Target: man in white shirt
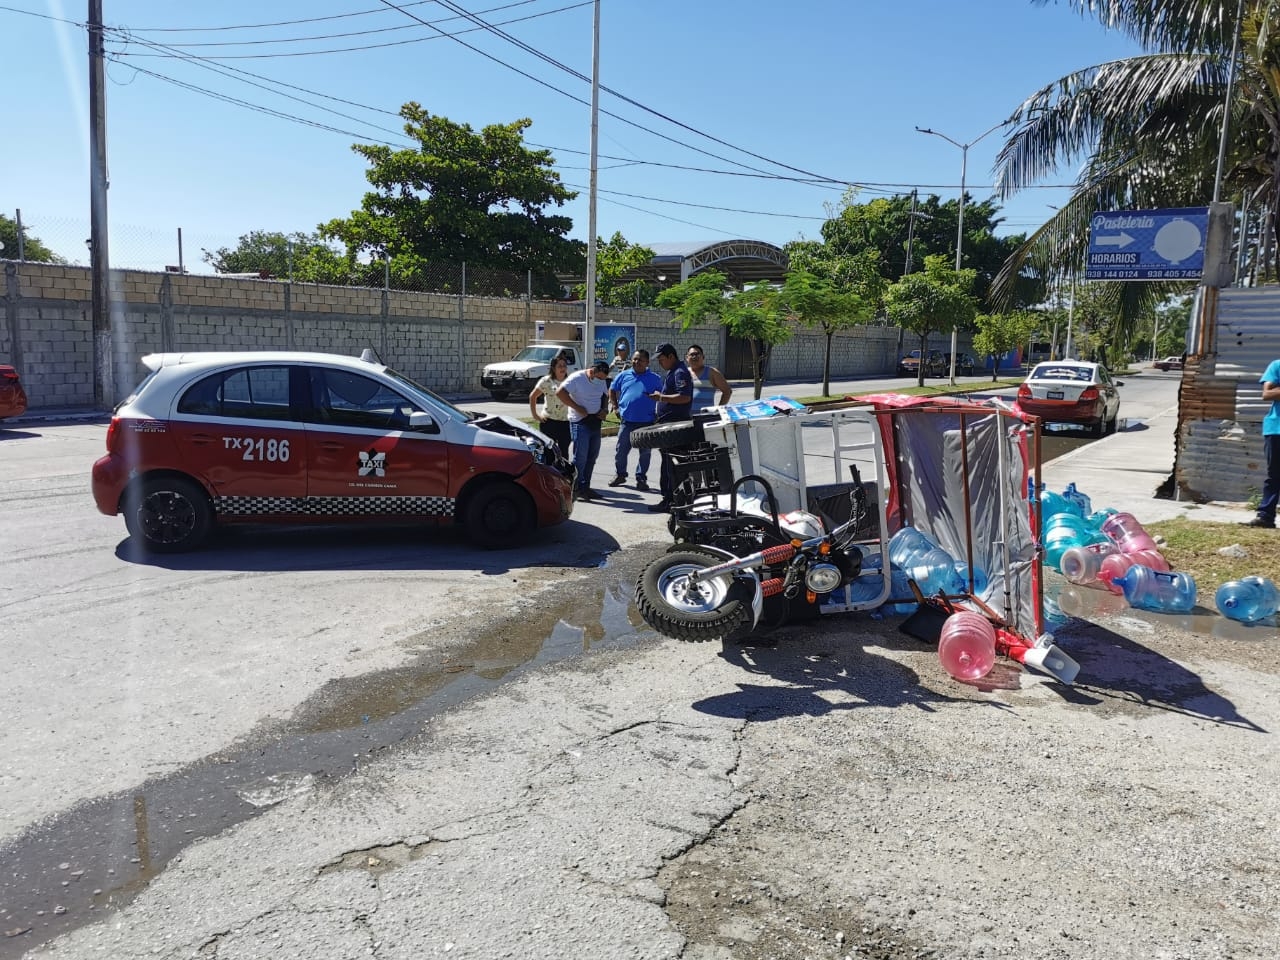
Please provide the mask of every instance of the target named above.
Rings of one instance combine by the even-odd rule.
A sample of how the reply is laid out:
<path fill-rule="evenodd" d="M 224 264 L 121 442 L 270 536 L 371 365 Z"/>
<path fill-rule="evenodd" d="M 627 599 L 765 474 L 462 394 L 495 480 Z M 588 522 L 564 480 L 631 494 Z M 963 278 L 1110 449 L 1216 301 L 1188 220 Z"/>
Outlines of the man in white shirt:
<path fill-rule="evenodd" d="M 606 414 L 607 390 L 610 367 L 606 361 L 596 361 L 591 367 L 575 372 L 566 378 L 557 391 L 557 396 L 568 409 L 573 458 L 577 473 L 574 497 L 587 500 L 598 498 L 599 494 L 590 488 L 590 479 L 600 448 L 602 422 Z"/>

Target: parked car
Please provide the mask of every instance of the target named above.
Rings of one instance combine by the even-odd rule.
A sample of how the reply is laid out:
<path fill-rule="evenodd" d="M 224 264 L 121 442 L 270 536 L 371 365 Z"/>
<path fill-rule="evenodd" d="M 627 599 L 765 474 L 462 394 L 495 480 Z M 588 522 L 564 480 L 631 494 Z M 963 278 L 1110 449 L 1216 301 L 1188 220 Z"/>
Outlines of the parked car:
<path fill-rule="evenodd" d="M 573 468 L 545 436 L 513 418 L 468 413 L 393 370 L 371 360 L 304 352 L 148 354 L 141 361 L 151 371 L 115 411 L 107 433 L 107 453 L 92 466 L 92 490 L 98 509 L 107 516 L 122 513 L 131 538 L 146 550 L 171 553 L 198 547 L 217 525 L 240 523 L 404 522 L 461 525 L 475 542 L 486 547 L 512 546 L 528 538 L 538 526 L 558 524 L 571 515 Z"/>
<path fill-rule="evenodd" d="M 16 369 L 10 365 L 0 365 L 0 419 L 19 416 L 27 410 L 28 399 L 21 383 L 20 377 Z"/>
<path fill-rule="evenodd" d="M 937 377 L 947 375 L 949 368 L 949 358 L 936 350 L 927 352 L 925 359 L 925 375 Z M 921 351 L 917 349 L 911 351 L 900 359 L 898 370 L 900 376 L 918 376 Z"/>
<path fill-rule="evenodd" d="M 976 364 L 973 356 L 967 353 L 958 353 L 956 357 L 955 373 L 960 375 L 970 376 L 974 374 L 976 368 Z"/>
<path fill-rule="evenodd" d="M 1184 367 L 1184 362 L 1182 356 L 1171 356 L 1155 361 L 1153 366 L 1157 370 L 1165 371 L 1174 370 L 1182 370 Z"/>
<path fill-rule="evenodd" d="M 1016 405 L 1022 412 L 1039 417 L 1046 423 L 1069 424 L 1088 427 L 1096 437 L 1115 432 L 1121 400 L 1117 389 L 1124 381 L 1114 380 L 1104 366 L 1097 363 L 1069 360 L 1041 362 L 1034 367 L 1018 390 Z"/>

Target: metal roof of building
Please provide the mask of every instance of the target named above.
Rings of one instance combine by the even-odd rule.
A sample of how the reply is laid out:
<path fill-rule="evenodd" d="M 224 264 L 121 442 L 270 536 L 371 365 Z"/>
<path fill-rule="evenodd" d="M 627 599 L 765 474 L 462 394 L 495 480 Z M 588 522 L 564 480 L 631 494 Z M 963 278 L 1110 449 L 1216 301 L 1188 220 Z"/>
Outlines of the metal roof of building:
<path fill-rule="evenodd" d="M 740 288 L 762 281 L 780 281 L 784 279 L 787 267 L 787 258 L 782 248 L 764 241 L 737 239 L 724 241 L 699 241 L 644 243 L 655 255 L 648 264 L 624 274 L 620 279 L 624 281 L 643 279 L 662 287 L 672 286 L 698 273 L 712 269 L 723 273 L 733 286 Z M 581 283 L 582 277 L 561 277 L 562 282 Z"/>

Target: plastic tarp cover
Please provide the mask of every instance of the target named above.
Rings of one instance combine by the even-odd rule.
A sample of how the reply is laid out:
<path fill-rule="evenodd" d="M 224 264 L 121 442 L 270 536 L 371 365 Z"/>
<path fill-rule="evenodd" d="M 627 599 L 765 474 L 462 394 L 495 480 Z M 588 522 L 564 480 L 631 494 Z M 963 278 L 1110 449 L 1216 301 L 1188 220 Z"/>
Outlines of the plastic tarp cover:
<path fill-rule="evenodd" d="M 1024 637 L 1035 638 L 1039 621 L 1034 568 L 1037 555 L 1025 498 L 1026 476 L 1020 420 L 994 413 L 984 415 L 968 411 L 962 416 L 959 412 L 906 409 L 893 414 L 893 430 L 899 495 L 909 521 L 955 558 L 987 573 L 989 585 L 979 597 Z"/>

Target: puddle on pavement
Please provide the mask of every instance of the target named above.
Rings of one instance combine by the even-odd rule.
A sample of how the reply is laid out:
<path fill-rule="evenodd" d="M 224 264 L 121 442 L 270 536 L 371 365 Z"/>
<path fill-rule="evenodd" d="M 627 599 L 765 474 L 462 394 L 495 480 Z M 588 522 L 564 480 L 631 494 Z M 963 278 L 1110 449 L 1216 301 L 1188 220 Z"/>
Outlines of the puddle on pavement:
<path fill-rule="evenodd" d="M 88 801 L 34 826 L 0 847 L 0 960 L 16 958 L 42 941 L 95 921 L 129 902 L 188 845 L 246 820 L 284 800 L 313 791 L 320 782 L 344 776 L 375 755 L 421 732 L 425 722 L 435 715 L 533 669 L 577 655 L 632 646 L 646 629 L 631 603 L 629 580 L 610 576 L 604 589 L 574 583 L 558 602 L 544 604 L 498 626 L 447 657 L 326 684 L 268 738 L 259 737 L 163 777 L 149 780 L 137 790 Z"/>
<path fill-rule="evenodd" d="M 1052 575 L 1046 578 L 1045 594 L 1046 602 L 1055 602 L 1063 614 L 1093 623 L 1108 618 L 1123 618 L 1153 627 L 1171 628 L 1202 636 L 1234 641 L 1274 641 L 1277 637 L 1277 621 L 1275 617 L 1249 624 L 1232 620 L 1201 606 L 1186 614 L 1155 613 L 1131 607 L 1123 596 L 1093 585 L 1079 585 L 1068 582 L 1058 583 Z"/>

